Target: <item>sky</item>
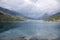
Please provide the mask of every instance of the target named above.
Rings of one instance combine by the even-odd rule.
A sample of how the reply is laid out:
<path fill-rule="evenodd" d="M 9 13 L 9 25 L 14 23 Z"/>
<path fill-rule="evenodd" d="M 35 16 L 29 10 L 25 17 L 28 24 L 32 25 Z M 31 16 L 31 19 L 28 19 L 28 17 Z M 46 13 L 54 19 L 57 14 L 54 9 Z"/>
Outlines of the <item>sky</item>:
<path fill-rule="evenodd" d="M 16 11 L 23 15 L 27 17 L 33 18 L 37 18 L 41 17 L 45 14 L 47 13 L 48 15 L 52 15 L 58 12 L 60 12 L 60 0 L 0 0 L 0 7 L 2 7 L 12 10 Z"/>

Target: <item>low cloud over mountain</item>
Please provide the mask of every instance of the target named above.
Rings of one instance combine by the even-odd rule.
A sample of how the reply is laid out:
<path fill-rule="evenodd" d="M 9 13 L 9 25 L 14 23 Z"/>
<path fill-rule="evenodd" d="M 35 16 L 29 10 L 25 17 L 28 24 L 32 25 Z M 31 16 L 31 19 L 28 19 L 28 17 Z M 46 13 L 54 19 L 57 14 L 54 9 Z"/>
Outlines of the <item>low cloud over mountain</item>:
<path fill-rule="evenodd" d="M 23 15 L 27 17 L 34 18 L 39 18 L 43 16 L 44 14 L 48 14 L 49 16 L 54 14 L 60 11 L 60 9 L 59 4 L 60 6 L 59 2 L 60 2 L 59 0 L 0 0 L 0 6 L 8 9 L 16 11 Z"/>

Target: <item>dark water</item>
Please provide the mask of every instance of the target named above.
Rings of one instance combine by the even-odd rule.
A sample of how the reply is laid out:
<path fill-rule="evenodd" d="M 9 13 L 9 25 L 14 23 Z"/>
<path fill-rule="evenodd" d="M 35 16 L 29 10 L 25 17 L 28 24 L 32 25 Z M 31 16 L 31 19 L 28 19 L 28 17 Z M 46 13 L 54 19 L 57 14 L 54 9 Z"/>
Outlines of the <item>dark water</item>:
<path fill-rule="evenodd" d="M 25 21 L 19 22 L 20 21 L 16 22 L 0 22 L 0 38 L 7 38 L 20 37 L 25 36 L 29 37 L 27 36 L 31 37 L 44 38 L 52 39 L 59 38 L 60 36 L 60 22 L 48 22 L 34 21 Z"/>

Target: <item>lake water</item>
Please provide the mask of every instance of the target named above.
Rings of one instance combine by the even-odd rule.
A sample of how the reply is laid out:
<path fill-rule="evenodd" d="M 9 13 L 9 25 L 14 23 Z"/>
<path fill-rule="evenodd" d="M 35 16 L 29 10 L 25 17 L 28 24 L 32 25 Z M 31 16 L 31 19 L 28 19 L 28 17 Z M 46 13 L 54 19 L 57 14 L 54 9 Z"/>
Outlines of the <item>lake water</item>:
<path fill-rule="evenodd" d="M 19 22 L 21 21 L 11 22 L 0 22 L 0 28 L 1 26 L 0 31 L 0 39 L 3 38 L 7 38 L 20 37 L 26 36 L 29 37 L 27 36 L 32 37 L 44 38 L 51 39 L 60 38 L 60 22 L 48 22 L 36 20 L 31 20 L 29 21 L 23 21 Z"/>

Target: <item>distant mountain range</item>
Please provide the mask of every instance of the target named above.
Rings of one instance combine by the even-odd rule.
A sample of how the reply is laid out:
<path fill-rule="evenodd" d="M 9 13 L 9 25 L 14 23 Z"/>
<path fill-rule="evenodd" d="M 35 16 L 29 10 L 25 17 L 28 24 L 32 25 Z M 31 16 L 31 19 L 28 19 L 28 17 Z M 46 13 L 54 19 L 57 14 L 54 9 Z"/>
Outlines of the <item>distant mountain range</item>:
<path fill-rule="evenodd" d="M 42 17 L 36 18 L 32 18 L 24 16 L 21 14 L 15 11 L 4 8 L 0 7 L 0 11 L 2 11 L 7 14 L 9 14 L 15 16 L 19 16 L 19 17 L 23 16 L 23 17 L 35 20 L 42 20 L 47 18 L 50 17 L 46 12 Z"/>
<path fill-rule="evenodd" d="M 0 7 L 0 20 L 2 17 L 1 15 L 5 15 L 3 16 L 4 19 L 4 16 L 6 16 L 7 15 L 8 16 L 9 15 L 11 18 L 12 16 L 16 18 L 16 17 L 18 17 L 18 19 L 23 19 L 23 20 L 26 20 L 26 19 L 34 19 L 35 21 L 36 19 L 33 18 L 25 17 L 22 15 L 20 13 L 16 12 L 17 11 L 9 10 L 9 9 L 5 9 L 5 8 Z M 47 20 L 47 21 L 50 21 L 50 20 L 60 20 L 60 13 L 56 13 L 56 14 L 52 15 L 51 16 L 46 13 L 41 17 L 40 18 L 37 18 L 37 20 Z M 7 18 L 7 17 L 6 18 Z M 14 19 L 14 18 L 13 18 Z M 16 20 L 16 19 L 15 20 Z"/>

